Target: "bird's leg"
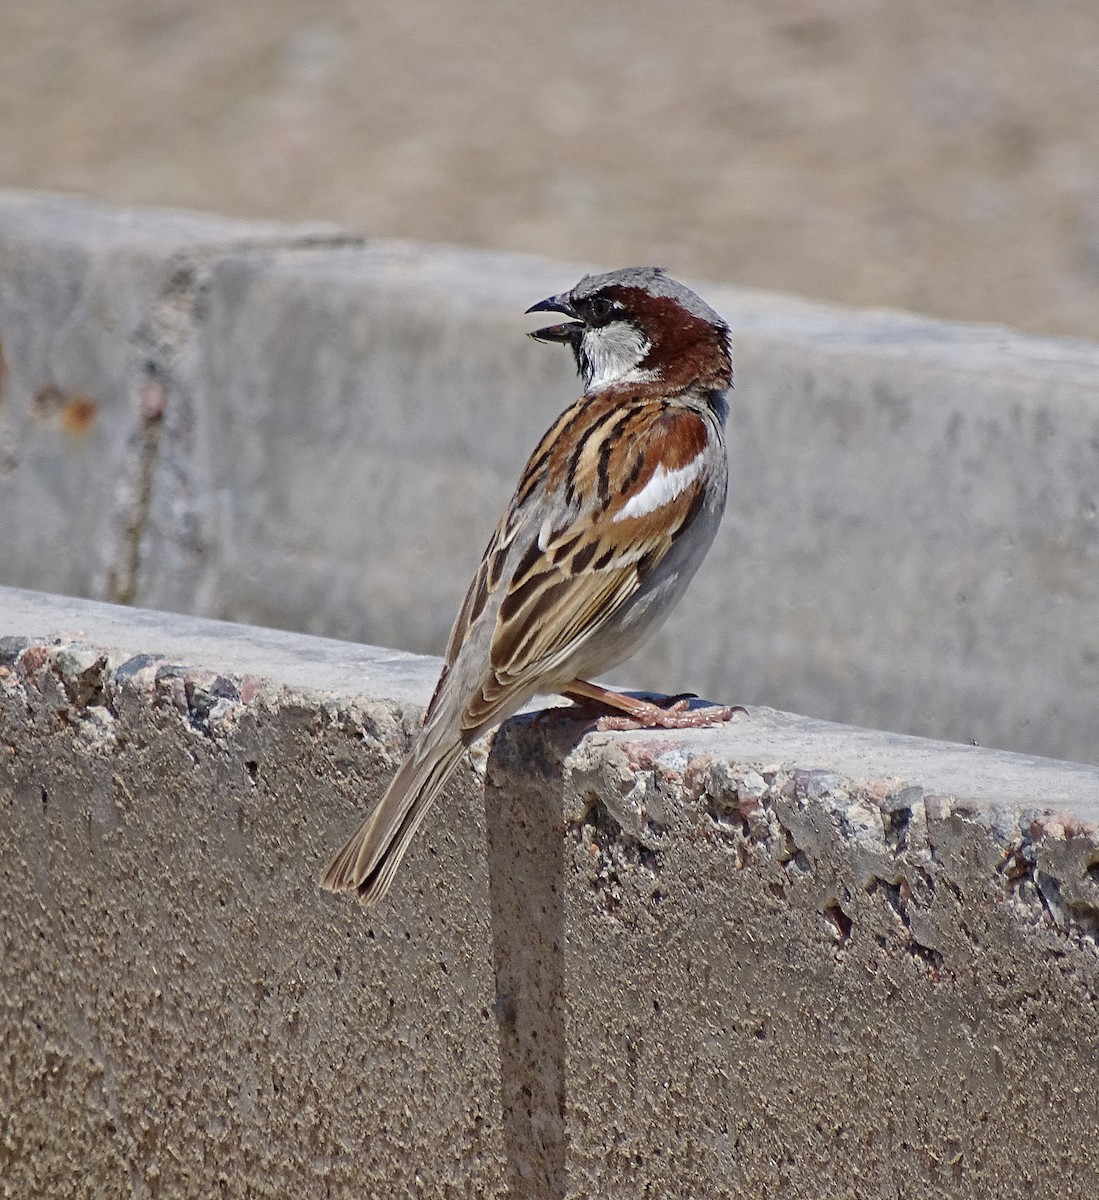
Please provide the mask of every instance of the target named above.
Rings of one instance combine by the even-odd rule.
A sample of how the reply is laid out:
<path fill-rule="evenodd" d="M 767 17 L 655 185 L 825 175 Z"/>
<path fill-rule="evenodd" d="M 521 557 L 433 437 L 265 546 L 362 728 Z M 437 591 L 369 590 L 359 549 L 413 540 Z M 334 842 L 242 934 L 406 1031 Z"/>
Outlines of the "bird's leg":
<path fill-rule="evenodd" d="M 577 678 L 561 690 L 561 694 L 588 711 L 594 706 L 622 715 L 602 715 L 598 721 L 599 728 L 609 730 L 632 730 L 648 728 L 664 728 L 668 729 L 706 727 L 726 722 L 737 712 L 748 713 L 743 706 L 710 706 L 690 711 L 689 705 L 694 696 L 675 697 L 667 707 L 620 693 Z"/>

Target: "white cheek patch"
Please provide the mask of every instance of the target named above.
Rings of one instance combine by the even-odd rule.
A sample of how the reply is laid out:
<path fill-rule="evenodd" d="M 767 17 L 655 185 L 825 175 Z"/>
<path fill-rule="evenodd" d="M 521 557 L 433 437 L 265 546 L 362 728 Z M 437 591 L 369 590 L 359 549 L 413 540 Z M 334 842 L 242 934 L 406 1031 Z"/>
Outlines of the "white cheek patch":
<path fill-rule="evenodd" d="M 587 329 L 584 334 L 581 352 L 586 363 L 586 388 L 589 392 L 624 383 L 643 382 L 655 378 L 655 372 L 637 369 L 651 348 L 651 343 L 634 325 L 626 321 L 614 321 L 602 327 Z"/>
<path fill-rule="evenodd" d="M 658 467 L 642 489 L 632 497 L 614 517 L 615 522 L 643 516 L 669 503 L 685 490 L 702 472 L 702 456 L 700 455 L 683 467 L 668 471 L 662 466 Z"/>

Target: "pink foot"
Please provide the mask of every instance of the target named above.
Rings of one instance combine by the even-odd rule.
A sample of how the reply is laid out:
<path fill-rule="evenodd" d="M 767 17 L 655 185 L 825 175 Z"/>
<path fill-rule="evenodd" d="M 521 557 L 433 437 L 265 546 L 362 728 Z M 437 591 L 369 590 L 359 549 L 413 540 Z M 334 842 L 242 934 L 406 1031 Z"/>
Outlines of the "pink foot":
<path fill-rule="evenodd" d="M 718 725 L 730 720 L 738 713 L 747 714 L 747 709 L 740 705 L 726 706 L 709 706 L 692 710 L 688 708 L 690 701 L 685 699 L 678 701 L 666 708 L 645 701 L 636 701 L 629 715 L 604 715 L 595 722 L 598 729 L 608 731 L 626 731 L 653 728 L 673 729 L 706 728 Z"/>

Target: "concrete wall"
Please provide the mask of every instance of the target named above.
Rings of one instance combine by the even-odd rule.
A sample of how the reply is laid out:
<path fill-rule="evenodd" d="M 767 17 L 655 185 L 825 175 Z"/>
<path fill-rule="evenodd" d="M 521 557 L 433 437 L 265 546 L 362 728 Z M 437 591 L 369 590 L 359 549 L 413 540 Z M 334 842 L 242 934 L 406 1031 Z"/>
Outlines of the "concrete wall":
<path fill-rule="evenodd" d="M 525 307 L 591 268 L 454 249 L 344 240 L 335 231 L 249 225 L 176 214 L 115 211 L 78 201 L 9 194 L 0 199 L 0 333 L 7 369 L 0 412 L 0 517 L 5 523 L 2 581 L 437 652 L 487 536 L 535 439 L 577 389 L 566 353 L 528 341 Z M 734 327 L 738 381 L 730 421 L 732 491 L 724 528 L 687 601 L 623 678 L 665 691 L 695 690 L 727 701 L 774 704 L 820 717 L 1099 762 L 1099 507 L 1099 347 L 910 317 L 809 305 L 795 299 L 703 284 Z"/>
<path fill-rule="evenodd" d="M 588 734 L 565 716 L 514 719 L 461 770 L 413 848 L 389 902 L 373 911 L 318 891 L 319 868 L 388 779 L 439 663 L 369 646 L 0 589 L 0 1131 L 0 1180 L 7 1196 L 354 1196 L 604 1198 L 976 1196 L 1094 1198 L 1099 1169 L 1099 769 L 832 725 L 760 707 L 715 732 Z"/>

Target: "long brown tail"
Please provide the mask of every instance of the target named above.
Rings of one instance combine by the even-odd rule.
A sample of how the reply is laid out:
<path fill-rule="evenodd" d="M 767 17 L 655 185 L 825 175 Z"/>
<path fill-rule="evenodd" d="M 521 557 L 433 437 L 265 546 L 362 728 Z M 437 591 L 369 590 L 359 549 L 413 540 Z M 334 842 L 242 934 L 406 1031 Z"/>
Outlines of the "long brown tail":
<path fill-rule="evenodd" d="M 385 896 L 414 835 L 438 794 L 455 768 L 465 748 L 462 741 L 416 747 L 402 765 L 378 805 L 328 865 L 321 879 L 322 886 L 334 892 L 356 891 L 364 905 L 374 904 Z"/>

